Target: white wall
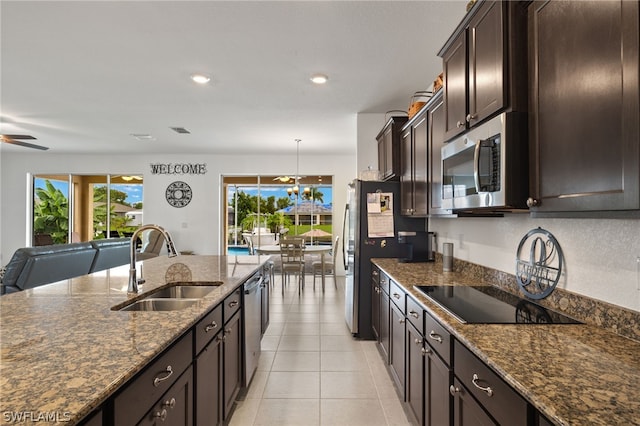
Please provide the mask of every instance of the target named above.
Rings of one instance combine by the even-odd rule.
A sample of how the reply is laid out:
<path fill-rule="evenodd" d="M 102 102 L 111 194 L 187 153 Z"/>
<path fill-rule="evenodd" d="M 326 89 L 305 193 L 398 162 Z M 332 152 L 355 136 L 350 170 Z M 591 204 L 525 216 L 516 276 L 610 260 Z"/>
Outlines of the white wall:
<path fill-rule="evenodd" d="M 385 124 L 385 114 L 375 113 L 360 113 L 357 117 L 357 169 L 358 173 L 371 167 L 371 169 L 378 169 L 378 157 L 376 137 Z"/>
<path fill-rule="evenodd" d="M 87 174 L 144 174 L 144 223 L 158 223 L 170 232 L 179 250 L 192 250 L 198 254 L 219 254 L 221 237 L 220 232 L 226 219 L 226 208 L 222 209 L 221 175 L 246 175 L 291 173 L 295 168 L 296 158 L 294 148 L 291 155 L 279 156 L 225 155 L 110 155 L 62 155 L 33 153 L 4 153 L 1 160 L 1 175 L 2 183 L 0 197 L 0 234 L 1 264 L 6 264 L 16 249 L 26 245 L 26 176 L 29 172 L 35 174 L 58 173 Z M 343 211 L 346 203 L 346 191 L 341 191 L 356 175 L 356 155 L 331 156 L 305 155 L 301 148 L 300 157 L 300 172 L 309 175 L 332 175 L 334 188 L 333 196 L 334 214 L 334 232 L 340 236 Z M 151 175 L 150 163 L 206 163 L 208 172 L 204 175 Z M 169 205 L 165 198 L 165 190 L 170 183 L 177 180 L 187 182 L 193 190 L 193 198 L 189 205 L 182 208 L 175 208 Z M 355 141 L 344 141 L 351 144 Z"/>

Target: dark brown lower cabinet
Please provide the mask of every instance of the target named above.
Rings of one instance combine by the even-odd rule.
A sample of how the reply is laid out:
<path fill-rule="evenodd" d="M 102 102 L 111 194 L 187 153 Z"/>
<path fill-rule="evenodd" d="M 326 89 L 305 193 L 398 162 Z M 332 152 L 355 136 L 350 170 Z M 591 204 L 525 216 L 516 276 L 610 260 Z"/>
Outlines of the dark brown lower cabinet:
<path fill-rule="evenodd" d="M 377 277 L 378 275 L 376 270 L 372 275 L 371 283 L 372 289 L 372 305 L 371 309 L 372 315 L 372 327 L 373 335 L 375 340 L 379 341 L 380 337 L 380 323 L 381 319 L 380 312 L 381 290 L 378 284 Z"/>
<path fill-rule="evenodd" d="M 380 298 L 380 316 L 379 339 L 379 343 L 385 364 L 388 364 L 390 359 L 390 302 L 389 295 L 381 287 Z"/>
<path fill-rule="evenodd" d="M 424 400 L 424 426 L 430 426 L 449 425 L 451 416 L 451 397 L 449 393 L 449 389 L 452 373 L 449 367 L 435 353 L 429 345 L 425 344 L 424 379 L 424 387 L 425 391 Z"/>
<path fill-rule="evenodd" d="M 425 395 L 424 392 L 424 342 L 422 334 L 411 323 L 407 323 L 406 328 L 406 387 L 405 398 L 410 412 L 414 417 L 412 420 L 418 425 L 423 425 Z"/>
<path fill-rule="evenodd" d="M 404 401 L 405 387 L 405 326 L 406 320 L 405 316 L 394 303 L 390 303 L 390 361 L 392 376 L 399 391 L 401 397 Z"/>
<path fill-rule="evenodd" d="M 224 374 L 223 377 L 223 387 L 224 391 L 223 398 L 224 403 L 223 408 L 223 417 L 225 420 L 229 418 L 233 408 L 236 397 L 242 385 L 242 355 L 241 351 L 242 345 L 242 330 L 241 311 L 237 311 L 234 315 L 224 326 L 223 355 Z"/>
<path fill-rule="evenodd" d="M 166 425 L 169 426 L 189 426 L 193 425 L 193 380 L 192 367 L 189 367 L 156 404 L 145 416 L 138 424 L 138 426 Z"/>
<path fill-rule="evenodd" d="M 458 380 L 457 378 L 454 378 L 453 384 L 450 389 L 453 396 L 453 408 L 454 406 L 453 423 L 454 426 L 493 426 L 497 425 L 483 409 L 479 403 L 478 403 Z"/>
<path fill-rule="evenodd" d="M 195 362 L 196 380 L 195 423 L 196 425 L 204 424 L 214 426 L 220 424 L 222 417 L 221 403 L 222 371 L 222 340 L 223 333 L 219 332 L 217 336 L 213 339 L 197 357 Z"/>

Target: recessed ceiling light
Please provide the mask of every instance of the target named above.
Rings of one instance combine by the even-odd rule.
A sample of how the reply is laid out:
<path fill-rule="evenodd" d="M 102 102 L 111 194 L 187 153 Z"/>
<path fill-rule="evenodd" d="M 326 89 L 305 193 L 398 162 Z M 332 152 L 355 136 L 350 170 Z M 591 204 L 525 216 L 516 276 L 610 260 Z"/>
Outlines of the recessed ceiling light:
<path fill-rule="evenodd" d="M 195 82 L 199 84 L 206 84 L 210 81 L 210 77 L 207 76 L 202 74 L 193 74 L 192 76 L 191 74 L 191 79 Z"/>
<path fill-rule="evenodd" d="M 327 76 L 323 74 L 316 74 L 312 76 L 311 76 L 310 80 L 315 84 L 325 84 L 328 80 L 328 76 Z"/>

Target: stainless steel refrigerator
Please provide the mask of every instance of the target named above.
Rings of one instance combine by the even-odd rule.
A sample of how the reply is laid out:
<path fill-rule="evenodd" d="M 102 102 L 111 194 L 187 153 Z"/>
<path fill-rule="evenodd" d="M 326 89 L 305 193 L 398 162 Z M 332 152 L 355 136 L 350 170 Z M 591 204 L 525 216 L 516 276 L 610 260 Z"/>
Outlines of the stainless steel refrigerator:
<path fill-rule="evenodd" d="M 354 337 L 365 339 L 373 339 L 372 322 L 372 288 L 370 280 L 372 258 L 400 258 L 404 256 L 405 246 L 398 242 L 397 235 L 398 231 L 424 231 L 426 227 L 426 219 L 405 217 L 400 215 L 400 191 L 399 182 L 387 182 L 355 180 L 348 185 L 348 202 L 345 209 L 343 229 L 343 254 L 346 277 L 345 298 L 345 318 L 348 326 Z M 370 234 L 369 223 L 372 209 L 367 207 L 367 194 L 392 194 L 390 202 L 393 212 L 393 236 L 380 237 Z"/>

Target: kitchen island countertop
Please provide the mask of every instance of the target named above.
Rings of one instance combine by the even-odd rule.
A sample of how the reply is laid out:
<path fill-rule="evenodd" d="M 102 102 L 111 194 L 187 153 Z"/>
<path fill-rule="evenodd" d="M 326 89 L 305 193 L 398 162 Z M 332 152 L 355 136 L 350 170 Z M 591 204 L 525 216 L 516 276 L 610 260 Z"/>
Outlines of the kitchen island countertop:
<path fill-rule="evenodd" d="M 596 326 L 587 324 L 571 325 L 567 324 L 549 325 L 463 324 L 415 289 L 413 285 L 463 285 L 492 284 L 473 280 L 456 273 L 443 273 L 441 263 L 402 263 L 394 259 L 373 259 L 374 263 L 399 284 L 450 332 L 458 340 L 463 343 L 550 420 L 559 425 L 640 425 L 640 342 L 620 336 Z"/>
<path fill-rule="evenodd" d="M 268 256 L 179 256 L 174 258 L 158 257 L 138 263 L 138 275 L 146 280 L 138 295 L 127 296 L 128 265 L 83 276 L 0 297 L 0 424 L 75 424 L 97 407 L 243 282 L 267 260 Z M 140 298 L 153 289 L 175 282 L 196 282 L 203 283 L 217 281 L 223 282 L 195 305 L 182 310 L 159 312 L 130 312 L 111 310 L 131 300 Z M 19 415 L 27 421 L 18 422 Z"/>

